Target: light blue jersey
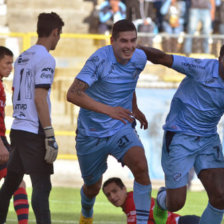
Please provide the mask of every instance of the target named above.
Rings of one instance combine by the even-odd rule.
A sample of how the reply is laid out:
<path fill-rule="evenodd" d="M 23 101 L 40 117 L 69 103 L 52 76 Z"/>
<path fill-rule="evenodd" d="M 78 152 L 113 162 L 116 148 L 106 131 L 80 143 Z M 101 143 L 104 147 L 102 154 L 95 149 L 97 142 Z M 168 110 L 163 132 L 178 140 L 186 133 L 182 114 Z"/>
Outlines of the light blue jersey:
<path fill-rule="evenodd" d="M 76 78 L 83 81 L 89 85 L 89 88 L 85 91 L 90 97 L 99 102 L 115 107 L 119 106 L 132 111 L 132 103 L 133 93 L 134 93 L 139 75 L 146 65 L 147 59 L 145 54 L 142 50 L 136 49 L 132 57 L 128 63 L 124 65 L 119 64 L 115 58 L 112 46 L 110 45 L 99 49 L 89 58 L 83 68 L 77 76 Z M 78 132 L 82 135 L 102 138 L 114 135 L 117 131 L 125 125 L 121 121 L 113 119 L 106 115 L 81 108 L 79 113 L 78 122 Z M 127 125 L 131 125 L 129 122 Z"/>
<path fill-rule="evenodd" d="M 173 63 L 172 68 L 177 71 L 187 75 L 186 76 L 180 85 L 171 102 L 171 108 L 166 120 L 165 124 L 163 127 L 165 131 L 180 132 L 190 135 L 197 136 L 209 136 L 217 133 L 217 125 L 224 112 L 224 82 L 219 75 L 219 62 L 215 59 L 196 59 L 180 56 L 173 56 Z"/>

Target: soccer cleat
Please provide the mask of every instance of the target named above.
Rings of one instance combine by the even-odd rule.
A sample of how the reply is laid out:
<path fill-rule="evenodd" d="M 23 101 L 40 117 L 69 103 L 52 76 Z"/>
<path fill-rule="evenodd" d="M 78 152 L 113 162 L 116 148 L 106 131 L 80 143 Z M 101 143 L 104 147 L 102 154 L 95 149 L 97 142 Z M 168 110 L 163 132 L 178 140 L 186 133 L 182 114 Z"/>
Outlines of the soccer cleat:
<path fill-rule="evenodd" d="M 159 205 L 157 200 L 155 202 L 155 206 L 153 212 L 153 216 L 156 224 L 166 224 L 168 216 L 168 212 L 167 210 L 163 210 Z M 157 197 L 158 199 L 158 195 L 165 190 L 167 189 L 165 187 L 161 187 L 158 192 Z"/>
<path fill-rule="evenodd" d="M 91 217 L 87 218 L 82 215 L 82 212 L 80 216 L 79 224 L 93 224 L 93 218 Z"/>

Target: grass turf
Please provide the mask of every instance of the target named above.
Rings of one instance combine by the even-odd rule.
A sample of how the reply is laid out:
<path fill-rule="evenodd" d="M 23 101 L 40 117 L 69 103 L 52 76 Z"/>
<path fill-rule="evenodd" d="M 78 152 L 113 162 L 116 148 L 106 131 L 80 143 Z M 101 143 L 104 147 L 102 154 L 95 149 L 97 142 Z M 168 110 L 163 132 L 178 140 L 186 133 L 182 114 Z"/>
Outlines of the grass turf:
<path fill-rule="evenodd" d="M 80 198 L 79 189 L 73 188 L 63 188 L 55 187 L 52 191 L 50 197 L 50 204 L 52 219 L 52 223 L 55 224 L 63 223 L 65 224 L 69 223 L 73 224 L 77 224 L 79 219 L 80 211 L 81 208 L 80 203 Z M 94 224 L 117 224 L 126 223 L 126 218 L 121 209 L 115 207 L 109 203 L 104 195 L 101 191 L 97 197 L 96 202 L 94 208 Z M 200 216 L 207 204 L 207 196 L 204 191 L 200 192 L 193 192 L 189 191 L 187 196 L 187 200 L 184 208 L 177 212 L 181 215 L 194 214 Z M 16 217 L 13 206 L 11 201 L 7 220 L 7 224 L 13 224 L 17 223 Z M 35 223 L 35 220 L 31 205 L 30 206 L 29 223 Z M 30 202 L 31 196 L 31 187 L 27 189 Z M 155 197 L 157 193 L 154 189 L 151 196 Z M 224 224 L 224 221 L 221 223 Z"/>

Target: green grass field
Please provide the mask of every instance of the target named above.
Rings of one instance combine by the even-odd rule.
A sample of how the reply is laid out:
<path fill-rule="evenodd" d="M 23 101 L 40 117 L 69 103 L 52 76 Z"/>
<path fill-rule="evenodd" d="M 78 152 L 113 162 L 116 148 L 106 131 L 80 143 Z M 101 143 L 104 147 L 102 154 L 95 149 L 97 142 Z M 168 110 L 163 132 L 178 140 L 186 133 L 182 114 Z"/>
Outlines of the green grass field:
<path fill-rule="evenodd" d="M 59 188 L 57 187 L 52 190 L 50 198 L 50 204 L 52 216 L 52 224 L 57 224 L 61 223 L 68 224 L 66 223 L 76 224 L 78 223 L 80 212 L 80 200 L 79 189 L 71 188 Z M 117 224 L 126 223 L 126 219 L 121 209 L 115 207 L 109 203 L 104 195 L 101 191 L 96 200 L 94 211 L 94 224 Z M 182 215 L 191 214 L 195 214 L 200 216 L 207 204 L 207 197 L 205 192 L 193 192 L 189 191 L 188 194 L 187 201 L 183 209 L 177 212 Z M 13 224 L 17 223 L 16 216 L 11 202 L 8 215 L 7 224 Z M 29 223 L 35 223 L 35 220 L 32 209 L 30 204 L 30 210 Z M 155 197 L 158 191 L 153 191 L 151 196 Z M 28 188 L 29 202 L 30 198 L 31 190 L 32 189 Z M 224 221 L 221 223 L 224 224 Z"/>

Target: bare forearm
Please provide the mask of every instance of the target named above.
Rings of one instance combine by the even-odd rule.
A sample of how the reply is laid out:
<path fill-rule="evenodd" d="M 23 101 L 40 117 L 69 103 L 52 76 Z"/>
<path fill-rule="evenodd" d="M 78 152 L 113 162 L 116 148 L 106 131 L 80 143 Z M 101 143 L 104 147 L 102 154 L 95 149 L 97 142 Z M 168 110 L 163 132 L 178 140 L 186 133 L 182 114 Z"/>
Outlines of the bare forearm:
<path fill-rule="evenodd" d="M 106 114 L 108 115 L 111 108 L 112 107 L 107 105 L 96 101 L 90 97 L 85 93 L 84 92 L 80 93 L 79 93 L 76 91 L 69 90 L 67 95 L 67 99 L 69 103 L 70 102 L 76 105 L 85 109 L 100 113 Z"/>
<path fill-rule="evenodd" d="M 67 100 L 72 103 L 80 107 L 96 112 L 106 114 L 108 115 L 110 111 L 111 108 L 112 107 L 96 101 L 90 97 L 85 93 L 85 91 L 88 87 L 89 86 L 85 83 L 76 79 L 71 86 L 68 91 L 67 96 Z"/>
<path fill-rule="evenodd" d="M 171 67 L 173 62 L 173 58 L 172 55 L 169 55 L 158 49 L 149 47 L 141 46 L 138 47 L 144 51 L 146 55 L 148 60 L 155 64 L 159 64 L 169 67 Z"/>
<path fill-rule="evenodd" d="M 86 89 L 89 88 L 88 84 L 78 79 L 75 79 L 68 91 L 67 96 L 67 100 L 72 103 L 86 109 L 96 112 L 100 113 L 105 114 L 111 117 L 111 118 L 119 120 L 125 124 L 128 122 L 133 123 L 132 112 L 127 109 L 117 106 L 118 107 L 113 107 L 96 101 L 90 97 L 85 93 Z"/>

